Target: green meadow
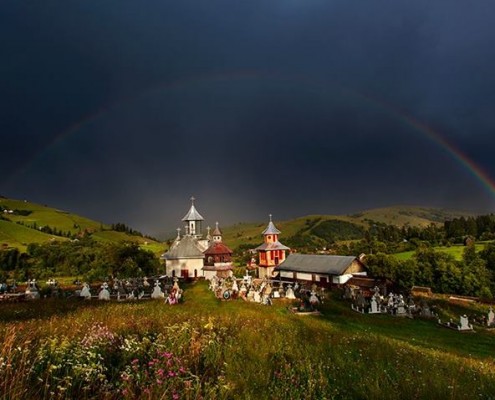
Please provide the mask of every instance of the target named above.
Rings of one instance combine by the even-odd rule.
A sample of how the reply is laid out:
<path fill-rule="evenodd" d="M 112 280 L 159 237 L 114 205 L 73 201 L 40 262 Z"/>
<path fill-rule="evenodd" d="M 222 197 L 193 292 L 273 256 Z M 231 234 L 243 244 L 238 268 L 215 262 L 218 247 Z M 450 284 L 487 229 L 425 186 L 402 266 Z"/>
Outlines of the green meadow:
<path fill-rule="evenodd" d="M 47 226 L 65 234 L 75 235 L 85 232 L 89 232 L 94 240 L 105 243 L 116 243 L 124 241 L 135 241 L 143 248 L 151 251 L 158 255 L 164 252 L 164 245 L 151 239 L 112 230 L 110 226 L 69 212 L 26 201 L 4 198 L 0 198 L 0 206 L 4 209 L 21 211 L 17 214 L 1 213 L 4 219 L 0 219 L 0 245 L 7 247 L 15 247 L 22 251 L 26 251 L 28 243 L 46 243 L 53 240 L 62 241 L 69 239 L 65 236 L 60 236 L 40 231 L 42 227 Z"/>
<path fill-rule="evenodd" d="M 438 246 L 434 247 L 434 251 L 442 252 L 451 255 L 454 259 L 458 261 L 462 260 L 463 253 L 466 247 L 463 245 L 454 245 L 450 246 Z M 394 254 L 394 256 L 400 260 L 405 260 L 409 259 L 414 255 L 415 251 L 408 251 Z M 485 248 L 485 243 L 476 243 L 475 247 L 477 253 Z"/>
<path fill-rule="evenodd" d="M 239 300 L 226 302 L 215 299 L 204 281 L 184 287 L 184 303 L 172 307 L 157 300 L 127 303 L 69 300 L 46 300 L 13 304 L 0 304 L 3 323 L 0 328 L 0 398 L 165 399 L 489 399 L 495 398 L 495 332 L 476 326 L 476 333 L 461 333 L 440 327 L 433 320 L 414 320 L 383 315 L 362 315 L 355 312 L 333 292 L 321 307 L 322 316 L 298 316 L 288 312 L 288 300 L 275 300 L 272 308 Z M 435 305 L 442 318 L 457 318 L 462 313 L 486 313 L 486 307 L 478 305 L 471 309 L 438 300 Z"/>

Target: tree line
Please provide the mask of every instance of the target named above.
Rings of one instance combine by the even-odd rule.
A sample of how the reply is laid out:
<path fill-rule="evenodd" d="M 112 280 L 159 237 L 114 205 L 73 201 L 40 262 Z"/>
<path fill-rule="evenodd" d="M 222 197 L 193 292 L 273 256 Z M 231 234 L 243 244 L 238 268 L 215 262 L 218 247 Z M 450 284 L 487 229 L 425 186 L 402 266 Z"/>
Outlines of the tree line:
<path fill-rule="evenodd" d="M 46 278 L 64 276 L 82 277 L 88 281 L 101 280 L 110 277 L 126 277 L 150 275 L 154 275 L 158 273 L 160 265 L 158 258 L 151 252 L 140 248 L 138 243 L 132 242 L 110 243 L 98 243 L 89 237 L 78 241 L 56 241 L 44 244 L 33 243 L 28 245 L 27 250 L 24 254 L 17 249 L 6 249 L 0 251 L 0 281 L 4 281 L 9 276 L 21 282 L 31 278 Z"/>
<path fill-rule="evenodd" d="M 394 282 L 402 289 L 409 289 L 413 286 L 425 286 L 430 287 L 437 293 L 448 293 L 492 299 L 495 292 L 495 244 L 490 243 L 480 252 L 476 253 L 474 243 L 465 247 L 462 260 L 458 261 L 450 254 L 434 250 L 431 246 L 423 245 L 417 248 L 412 258 L 407 260 L 399 260 L 393 256 L 382 253 L 367 255 L 366 262 L 372 276 L 387 278 Z"/>

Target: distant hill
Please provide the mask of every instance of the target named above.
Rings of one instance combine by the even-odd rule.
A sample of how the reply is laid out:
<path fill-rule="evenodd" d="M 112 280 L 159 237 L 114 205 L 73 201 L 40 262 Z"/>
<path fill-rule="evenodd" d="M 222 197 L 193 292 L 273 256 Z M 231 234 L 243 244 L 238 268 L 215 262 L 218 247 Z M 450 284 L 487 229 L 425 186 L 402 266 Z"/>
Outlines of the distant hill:
<path fill-rule="evenodd" d="M 125 240 L 133 240 L 159 255 L 164 249 L 164 244 L 151 239 L 114 230 L 108 225 L 62 210 L 30 202 L 0 197 L 0 247 L 16 247 L 24 251 L 29 243 L 44 243 L 56 240 L 65 240 L 84 235 L 90 235 L 93 239 L 103 242 L 117 242 Z M 281 241 L 286 243 L 289 237 L 294 241 L 304 241 L 310 238 L 323 243 L 333 240 L 351 240 L 361 238 L 366 228 L 375 222 L 400 226 L 426 226 L 432 223 L 437 224 L 456 217 L 474 215 L 470 213 L 439 209 L 409 206 L 395 206 L 384 208 L 372 209 L 350 215 L 310 215 L 286 221 L 274 221 L 282 232 Z M 267 225 L 267 221 L 254 223 L 239 223 L 223 229 L 224 241 L 234 249 L 241 245 L 256 245 L 262 242 L 262 232 Z"/>
<path fill-rule="evenodd" d="M 402 227 L 407 225 L 424 227 L 433 224 L 441 224 L 446 220 L 462 216 L 466 217 L 475 215 L 473 213 L 431 208 L 408 206 L 393 206 L 384 208 L 371 209 L 350 215 L 310 215 L 286 221 L 274 221 L 278 229 L 282 231 L 280 239 L 283 242 L 289 238 L 297 240 L 298 236 L 303 240 L 307 235 L 323 240 L 350 240 L 362 237 L 364 230 L 374 223 L 380 223 Z M 223 229 L 224 241 L 234 249 L 243 244 L 252 244 L 253 246 L 262 242 L 262 233 L 268 221 L 256 223 L 239 223 Z"/>
<path fill-rule="evenodd" d="M 135 241 L 157 253 L 163 250 L 163 245 L 155 240 L 114 230 L 108 225 L 62 210 L 30 202 L 0 197 L 0 244 L 1 248 L 16 247 L 24 251 L 29 243 L 46 243 L 54 240 L 63 241 L 87 235 L 98 241 L 105 242 L 117 242 L 127 240 Z"/>

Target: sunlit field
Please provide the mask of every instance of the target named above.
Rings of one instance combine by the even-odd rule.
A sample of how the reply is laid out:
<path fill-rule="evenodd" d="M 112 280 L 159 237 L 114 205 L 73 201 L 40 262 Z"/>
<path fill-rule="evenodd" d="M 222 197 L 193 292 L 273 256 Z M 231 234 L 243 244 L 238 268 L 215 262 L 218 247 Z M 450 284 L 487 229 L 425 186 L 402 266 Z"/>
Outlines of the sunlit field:
<path fill-rule="evenodd" d="M 4 399 L 54 398 L 112 399 L 347 399 L 495 399 L 495 332 L 477 326 L 474 333 L 461 333 L 440 327 L 433 320 L 414 320 L 383 315 L 363 315 L 350 310 L 349 304 L 339 299 L 338 293 L 332 294 L 321 308 L 322 316 L 298 316 L 288 312 L 288 300 L 275 300 L 272 307 L 235 300 L 226 302 L 216 300 L 203 281 L 186 287 L 183 304 L 171 306 L 159 300 L 127 303 L 69 300 L 45 300 L 12 304 L 0 304 L 0 312 L 3 323 L 0 328 L 0 397 Z M 436 304 L 443 318 L 455 317 L 462 312 L 483 312 L 485 308 L 467 309 L 444 302 Z"/>

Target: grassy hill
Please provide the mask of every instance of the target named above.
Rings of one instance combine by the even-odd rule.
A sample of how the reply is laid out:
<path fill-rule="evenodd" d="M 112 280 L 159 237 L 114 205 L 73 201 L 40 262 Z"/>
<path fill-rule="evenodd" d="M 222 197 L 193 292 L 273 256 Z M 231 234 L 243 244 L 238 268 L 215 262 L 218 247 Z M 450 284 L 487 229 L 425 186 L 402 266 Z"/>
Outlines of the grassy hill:
<path fill-rule="evenodd" d="M 323 306 L 321 317 L 300 317 L 288 312 L 289 300 L 275 300 L 272 307 L 238 301 L 218 301 L 208 289 L 204 281 L 185 288 L 185 303 L 171 307 L 160 301 L 131 302 L 63 301 L 48 300 L 22 304 L 2 304 L 4 323 L 0 330 L 0 356 L 11 363 L 12 368 L 0 368 L 0 398 L 52 398 L 54 393 L 64 393 L 64 398 L 151 399 L 171 398 L 186 399 L 386 399 L 492 399 L 495 392 L 495 365 L 493 359 L 494 333 L 477 325 L 475 333 L 463 333 L 439 327 L 434 320 L 399 318 L 386 315 L 364 315 L 351 311 L 350 306 L 333 293 Z M 487 306 L 462 307 L 439 301 L 435 305 L 443 320 L 465 314 L 486 313 Z"/>
<path fill-rule="evenodd" d="M 16 200 L 0 197 L 1 216 L 5 219 L 0 220 L 0 244 L 4 247 L 16 247 L 24 251 L 30 242 L 43 243 L 53 240 L 67 240 L 67 236 L 89 232 L 95 240 L 103 242 L 129 240 L 135 240 L 158 255 L 164 251 L 164 244 L 146 238 L 112 230 L 108 225 L 62 210 L 26 201 Z M 437 209 L 406 206 L 396 206 L 385 208 L 373 209 L 350 215 L 310 215 L 286 221 L 274 221 L 281 232 L 281 242 L 291 237 L 302 242 L 312 241 L 322 246 L 333 240 L 351 240 L 361 238 L 365 229 L 373 222 L 404 226 L 426 226 L 432 223 L 440 223 L 449 218 L 471 215 L 463 212 L 455 212 Z M 262 242 L 262 232 L 267 225 L 267 221 L 255 223 L 240 223 L 224 228 L 224 241 L 235 250 L 240 244 L 255 246 Z M 39 231 L 47 227 L 56 229 L 55 233 Z"/>
<path fill-rule="evenodd" d="M 137 242 L 157 253 L 163 250 L 161 243 L 140 236 L 112 230 L 110 226 L 101 223 L 66 211 L 26 201 L 17 200 L 0 197 L 0 208 L 1 212 L 0 227 L 0 246 L 5 247 L 16 247 L 24 251 L 29 243 L 44 243 L 54 240 L 66 240 L 72 235 L 90 234 L 95 240 L 103 242 L 115 242 L 129 240 Z M 48 227 L 53 233 L 44 232 Z"/>
<path fill-rule="evenodd" d="M 463 253 L 466 248 L 464 245 L 454 245 L 450 246 L 435 246 L 433 250 L 449 254 L 456 260 L 459 261 L 462 259 Z M 395 253 L 394 256 L 398 259 L 402 261 L 410 259 L 414 255 L 415 251 L 404 251 L 406 252 Z M 485 249 L 487 243 L 476 243 L 475 246 L 476 252 L 479 252 Z"/>
<path fill-rule="evenodd" d="M 278 229 L 282 231 L 280 238 L 282 242 L 287 238 L 297 235 L 305 236 L 317 240 L 323 239 L 327 241 L 333 235 L 340 240 L 350 240 L 359 238 L 359 232 L 370 226 L 372 222 L 400 226 L 418 226 L 423 227 L 433 224 L 440 224 L 450 218 L 465 216 L 470 216 L 474 214 L 439 209 L 409 206 L 394 206 L 392 207 L 373 209 L 350 215 L 310 215 L 286 221 L 274 221 Z M 223 229 L 224 239 L 232 248 L 236 248 L 241 244 L 252 244 L 253 246 L 262 242 L 262 231 L 266 228 L 267 222 L 257 223 L 239 223 Z M 340 225 L 334 222 L 341 221 Z"/>

